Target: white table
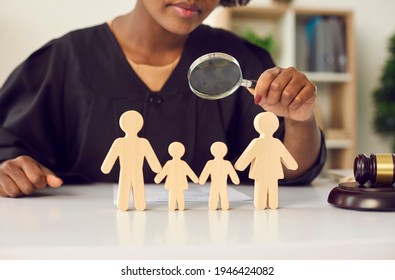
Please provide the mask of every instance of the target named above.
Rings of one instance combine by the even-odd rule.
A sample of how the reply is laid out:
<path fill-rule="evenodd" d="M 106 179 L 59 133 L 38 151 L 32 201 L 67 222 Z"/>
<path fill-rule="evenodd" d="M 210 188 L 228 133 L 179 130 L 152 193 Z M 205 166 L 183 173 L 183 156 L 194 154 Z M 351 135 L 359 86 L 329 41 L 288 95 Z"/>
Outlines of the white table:
<path fill-rule="evenodd" d="M 230 202 L 231 209 L 227 211 L 208 211 L 207 203 L 197 202 L 186 202 L 186 211 L 168 211 L 167 202 L 148 204 L 146 211 L 131 210 L 127 212 L 121 212 L 114 206 L 112 185 L 104 184 L 77 186 L 64 186 L 58 189 L 47 188 L 34 196 L 16 199 L 0 198 L 0 259 L 191 259 L 355 259 L 395 259 L 395 212 L 368 212 L 348 210 L 337 208 L 327 203 L 327 198 L 330 191 L 336 184 L 326 179 L 318 179 L 313 186 L 297 187 L 279 187 L 280 206 L 278 210 L 255 210 L 252 201 Z M 253 193 L 253 187 L 239 185 L 238 189 L 250 195 Z"/>

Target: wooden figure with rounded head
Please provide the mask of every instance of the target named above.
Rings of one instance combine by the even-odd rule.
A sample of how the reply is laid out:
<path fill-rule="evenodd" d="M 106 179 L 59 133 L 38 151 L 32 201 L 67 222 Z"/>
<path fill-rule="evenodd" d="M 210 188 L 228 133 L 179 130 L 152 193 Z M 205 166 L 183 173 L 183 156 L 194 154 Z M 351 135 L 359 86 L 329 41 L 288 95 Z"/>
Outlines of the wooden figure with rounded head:
<path fill-rule="evenodd" d="M 221 210 L 229 210 L 229 203 L 227 187 L 227 181 L 229 176 L 234 184 L 239 184 L 240 182 L 239 178 L 235 170 L 230 161 L 224 160 L 224 157 L 227 153 L 228 149 L 225 143 L 221 142 L 216 142 L 211 145 L 210 150 L 215 159 L 209 160 L 206 164 L 200 176 L 199 182 L 202 186 L 206 182 L 209 176 L 211 176 L 211 182 L 209 198 L 209 210 L 216 210 L 218 206 L 218 202 L 220 199 Z"/>
<path fill-rule="evenodd" d="M 237 170 L 245 170 L 248 165 L 251 164 L 249 173 L 249 177 L 255 181 L 254 188 L 254 204 L 256 209 L 264 209 L 268 207 L 272 209 L 278 209 L 278 180 L 284 178 L 284 174 L 282 164 L 283 163 L 287 169 L 296 170 L 298 166 L 295 160 L 280 140 L 273 137 L 274 132 L 279 128 L 279 122 L 277 116 L 270 112 L 264 112 L 257 115 L 254 120 L 254 126 L 257 132 L 260 134 L 259 138 L 253 139 L 234 165 Z"/>
<path fill-rule="evenodd" d="M 194 183 L 198 183 L 199 179 L 193 171 L 186 162 L 181 159 L 185 152 L 185 148 L 183 144 L 178 142 L 173 142 L 168 146 L 168 151 L 172 159 L 166 162 L 162 170 L 155 176 L 154 180 L 158 185 L 166 176 L 165 187 L 169 192 L 169 199 L 168 203 L 169 209 L 173 211 L 177 209 L 177 204 L 179 210 L 184 210 L 184 190 L 188 189 L 188 176 Z"/>
<path fill-rule="evenodd" d="M 104 160 L 101 167 L 101 171 L 106 174 L 110 172 L 117 159 L 119 159 L 120 169 L 118 187 L 117 206 L 119 210 L 124 211 L 128 210 L 130 198 L 130 191 L 132 188 L 133 194 L 134 205 L 137 210 L 145 210 L 146 204 L 144 186 L 143 165 L 145 158 L 152 170 L 157 173 L 161 171 L 161 165 L 155 153 L 147 139 L 136 136 L 143 126 L 143 119 L 140 113 L 132 110 L 124 112 L 121 116 L 119 122 L 121 129 L 125 132 L 125 136 L 121 138 L 117 138 L 113 143 Z"/>

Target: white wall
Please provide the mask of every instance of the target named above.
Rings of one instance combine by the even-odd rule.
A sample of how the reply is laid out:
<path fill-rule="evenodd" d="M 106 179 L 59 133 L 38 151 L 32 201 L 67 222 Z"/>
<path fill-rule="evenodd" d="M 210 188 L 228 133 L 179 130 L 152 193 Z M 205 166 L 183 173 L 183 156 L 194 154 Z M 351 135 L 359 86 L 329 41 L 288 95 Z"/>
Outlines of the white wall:
<path fill-rule="evenodd" d="M 74 29 L 102 23 L 131 10 L 134 6 L 136 0 L 31 0 L 0 0 L 0 86 L 2 84 L 13 68 L 29 55 L 33 51 L 51 39 L 62 35 L 65 33 Z"/>
<path fill-rule="evenodd" d="M 106 21 L 120 14 L 128 12 L 134 5 L 135 0 L 36 0 L 0 0 L 0 84 L 2 84 L 13 68 L 25 58 L 31 52 L 52 38 L 59 36 L 73 29 L 88 26 Z M 373 114 L 372 91 L 378 85 L 381 69 L 385 61 L 387 54 L 386 50 L 388 37 L 395 32 L 395 0 L 379 0 L 375 1 L 367 0 L 294 0 L 294 5 L 309 7 L 331 8 L 352 9 L 355 14 L 357 57 L 358 127 L 357 125 L 358 139 L 357 153 L 369 153 L 390 152 L 390 141 L 374 135 L 371 124 Z M 268 4 L 271 0 L 252 0 L 250 6 Z"/>

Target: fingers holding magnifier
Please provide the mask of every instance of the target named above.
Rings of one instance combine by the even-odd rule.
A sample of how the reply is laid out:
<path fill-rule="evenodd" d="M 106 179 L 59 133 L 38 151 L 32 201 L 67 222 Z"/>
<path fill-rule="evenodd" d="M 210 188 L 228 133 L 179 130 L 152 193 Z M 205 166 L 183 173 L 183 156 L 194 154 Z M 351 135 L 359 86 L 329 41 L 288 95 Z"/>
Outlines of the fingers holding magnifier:
<path fill-rule="evenodd" d="M 281 68 L 277 67 L 274 67 L 263 72 L 260 76 L 257 82 L 257 84 L 254 92 L 255 92 L 254 100 L 255 104 L 260 104 L 261 102 L 266 103 L 266 100 L 268 97 L 269 92 L 272 86 L 272 83 L 277 77 L 281 72 Z M 273 88 L 273 90 L 277 90 L 277 88 Z M 276 85 L 273 86 L 276 87 Z"/>
<path fill-rule="evenodd" d="M 298 119 L 303 119 L 304 117 L 300 117 L 301 112 L 298 110 L 307 111 L 302 114 L 308 116 L 313 107 L 316 93 L 316 87 L 304 74 L 293 67 L 286 68 L 274 67 L 263 72 L 259 78 L 254 93 L 254 102 L 266 110 L 271 111 L 279 116 L 289 117 L 298 116 Z"/>

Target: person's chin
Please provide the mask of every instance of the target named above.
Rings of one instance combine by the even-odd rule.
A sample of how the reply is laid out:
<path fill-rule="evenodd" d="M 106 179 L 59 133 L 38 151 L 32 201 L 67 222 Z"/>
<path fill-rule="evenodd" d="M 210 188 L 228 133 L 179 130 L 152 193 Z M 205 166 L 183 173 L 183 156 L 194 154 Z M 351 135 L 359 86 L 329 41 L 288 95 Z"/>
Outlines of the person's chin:
<path fill-rule="evenodd" d="M 187 22 L 189 23 L 181 22 L 178 21 L 170 25 L 168 25 L 166 29 L 170 32 L 181 36 L 185 36 L 189 34 L 200 25 L 200 22 L 195 23 Z"/>

